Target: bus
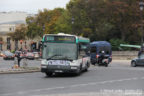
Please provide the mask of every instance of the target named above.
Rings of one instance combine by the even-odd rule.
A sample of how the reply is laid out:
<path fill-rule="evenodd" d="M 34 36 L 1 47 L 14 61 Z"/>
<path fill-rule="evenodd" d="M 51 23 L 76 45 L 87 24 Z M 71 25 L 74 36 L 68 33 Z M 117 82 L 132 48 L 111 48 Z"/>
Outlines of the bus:
<path fill-rule="evenodd" d="M 90 40 L 88 38 L 80 37 L 73 35 L 61 33 L 57 34 L 46 34 L 43 36 L 42 45 L 42 55 L 41 68 L 41 72 L 45 73 L 48 77 L 49 76 L 53 75 L 53 73 L 73 73 L 78 75 L 79 74 L 83 71 L 87 71 L 90 65 L 89 49 L 88 45 L 89 47 Z"/>

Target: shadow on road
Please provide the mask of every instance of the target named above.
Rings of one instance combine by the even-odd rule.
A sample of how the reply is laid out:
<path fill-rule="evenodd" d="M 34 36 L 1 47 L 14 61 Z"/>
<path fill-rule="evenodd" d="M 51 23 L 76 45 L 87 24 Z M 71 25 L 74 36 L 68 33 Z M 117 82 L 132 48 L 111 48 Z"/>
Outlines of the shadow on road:
<path fill-rule="evenodd" d="M 45 78 L 70 78 L 82 76 L 85 72 L 81 72 L 80 74 L 67 73 L 55 73 L 51 76 L 45 76 Z"/>

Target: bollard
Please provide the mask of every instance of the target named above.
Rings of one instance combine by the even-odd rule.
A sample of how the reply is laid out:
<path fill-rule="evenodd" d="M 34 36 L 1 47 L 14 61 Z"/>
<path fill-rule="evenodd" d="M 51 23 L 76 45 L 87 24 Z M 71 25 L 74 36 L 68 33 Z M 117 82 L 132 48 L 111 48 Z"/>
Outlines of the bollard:
<path fill-rule="evenodd" d="M 24 58 L 23 61 L 23 68 L 27 68 L 28 65 L 27 58 Z"/>
<path fill-rule="evenodd" d="M 14 65 L 11 67 L 17 69 L 18 67 L 18 60 L 15 56 L 14 61 Z"/>

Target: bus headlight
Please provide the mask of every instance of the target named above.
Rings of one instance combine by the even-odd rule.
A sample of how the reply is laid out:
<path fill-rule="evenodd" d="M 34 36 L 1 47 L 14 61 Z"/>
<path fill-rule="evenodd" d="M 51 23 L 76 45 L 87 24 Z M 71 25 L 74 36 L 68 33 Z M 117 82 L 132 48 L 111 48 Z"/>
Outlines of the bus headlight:
<path fill-rule="evenodd" d="M 71 67 L 71 69 L 78 69 L 76 68 L 78 67 L 75 66 Z"/>

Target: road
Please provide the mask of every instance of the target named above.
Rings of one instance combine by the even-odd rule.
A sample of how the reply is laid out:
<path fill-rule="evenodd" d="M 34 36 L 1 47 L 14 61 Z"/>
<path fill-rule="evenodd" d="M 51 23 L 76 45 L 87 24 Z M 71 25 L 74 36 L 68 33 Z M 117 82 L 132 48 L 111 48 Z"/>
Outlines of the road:
<path fill-rule="evenodd" d="M 105 67 L 101 66 L 102 67 L 95 66 L 91 66 L 88 72 L 83 73 L 79 76 L 74 76 L 66 74 L 64 75 L 58 75 L 50 77 L 46 77 L 44 73 L 38 72 L 34 73 L 14 74 L 6 74 L 0 75 L 0 96 L 98 96 L 96 95 L 91 95 L 94 94 L 108 92 L 128 92 L 136 92 L 140 93 L 144 92 L 144 67 L 139 67 L 133 68 L 129 66 L 130 61 L 113 61 L 113 62 L 109 67 Z M 129 96 L 137 96 L 135 95 L 126 95 Z M 112 96 L 119 96 L 117 95 L 111 95 Z M 139 96 L 144 96 L 144 95 L 136 95 Z M 105 95 L 105 96 L 109 96 L 109 95 Z"/>

